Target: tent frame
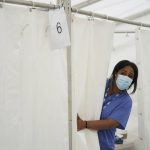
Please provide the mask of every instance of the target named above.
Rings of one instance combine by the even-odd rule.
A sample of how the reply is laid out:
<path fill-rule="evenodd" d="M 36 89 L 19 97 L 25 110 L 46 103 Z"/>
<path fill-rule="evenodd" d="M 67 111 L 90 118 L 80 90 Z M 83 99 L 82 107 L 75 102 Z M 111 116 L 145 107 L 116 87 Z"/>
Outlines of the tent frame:
<path fill-rule="evenodd" d="M 69 130 L 68 128 L 69 134 L 69 150 L 72 150 L 72 78 L 71 71 L 72 73 L 71 68 L 71 45 L 67 47 L 67 71 L 68 87 L 68 126 Z M 70 41 L 71 39 L 71 0 L 62 0 L 60 3 L 60 5 L 64 6 L 67 18 L 67 22 L 70 36 Z"/>
<path fill-rule="evenodd" d="M 5 3 L 12 4 L 22 5 L 29 6 L 33 8 L 37 8 L 35 7 L 41 8 L 45 8 L 49 10 L 50 9 L 58 9 L 64 6 L 66 13 L 68 24 L 70 36 L 71 38 L 71 13 L 77 13 L 83 15 L 89 16 L 95 18 L 100 18 L 109 20 L 117 22 L 124 23 L 132 25 L 136 25 L 142 27 L 146 27 L 150 28 L 150 24 L 146 24 L 141 22 L 132 21 L 124 19 L 117 18 L 110 16 L 102 14 L 90 12 L 91 11 L 79 10 L 75 9 L 77 8 L 71 8 L 71 0 L 60 0 L 59 5 L 48 4 L 31 1 L 19 0 L 0 0 L 0 5 L 2 8 L 4 4 L 5 6 Z M 69 150 L 72 150 L 72 95 L 71 91 L 72 87 L 71 83 L 71 46 L 67 48 L 67 60 L 68 78 L 68 115 L 69 133 Z"/>
<path fill-rule="evenodd" d="M 142 27 L 146 27 L 150 28 L 150 24 L 148 24 L 140 22 L 132 21 L 124 19 L 122 19 L 110 16 L 103 14 L 95 13 L 90 11 L 80 10 L 79 10 L 75 8 L 71 8 L 71 0 L 62 0 L 62 3 L 65 7 L 66 12 L 68 10 L 69 10 L 67 14 L 68 17 L 70 18 L 71 15 L 68 13 L 76 13 L 88 16 L 91 16 L 95 18 L 100 18 L 110 20 L 112 21 L 124 23 L 132 25 L 136 25 Z M 38 7 L 52 9 L 57 9 L 61 7 L 63 5 L 57 5 L 41 3 L 32 1 L 18 0 L 0 0 L 1 4 L 1 6 L 6 3 L 13 4 L 24 5 L 34 7 Z"/>

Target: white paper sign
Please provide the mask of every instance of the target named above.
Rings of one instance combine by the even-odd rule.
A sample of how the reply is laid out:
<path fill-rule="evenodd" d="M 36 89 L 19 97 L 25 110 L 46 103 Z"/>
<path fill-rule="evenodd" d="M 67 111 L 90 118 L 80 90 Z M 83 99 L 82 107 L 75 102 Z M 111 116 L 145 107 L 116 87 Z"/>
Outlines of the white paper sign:
<path fill-rule="evenodd" d="M 70 38 L 69 34 L 67 21 L 66 16 L 64 9 L 65 8 L 63 8 L 59 9 L 53 10 L 49 12 L 49 24 L 50 40 L 50 44 L 52 49 L 58 49 L 63 48 L 69 46 L 70 46 Z"/>

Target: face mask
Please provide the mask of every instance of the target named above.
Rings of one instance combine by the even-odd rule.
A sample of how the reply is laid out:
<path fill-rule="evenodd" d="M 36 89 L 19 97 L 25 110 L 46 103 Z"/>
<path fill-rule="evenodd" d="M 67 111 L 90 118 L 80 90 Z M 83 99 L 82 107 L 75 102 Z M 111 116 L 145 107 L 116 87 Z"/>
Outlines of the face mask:
<path fill-rule="evenodd" d="M 119 74 L 116 80 L 116 83 L 117 87 L 121 90 L 127 90 L 131 84 L 133 80 L 134 79 L 129 78 L 128 76 L 122 75 Z"/>

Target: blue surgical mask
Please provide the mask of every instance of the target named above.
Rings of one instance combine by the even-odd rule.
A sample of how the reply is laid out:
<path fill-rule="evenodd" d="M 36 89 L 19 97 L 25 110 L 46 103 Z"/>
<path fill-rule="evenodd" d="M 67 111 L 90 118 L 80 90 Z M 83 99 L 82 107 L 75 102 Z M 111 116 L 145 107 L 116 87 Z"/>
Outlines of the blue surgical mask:
<path fill-rule="evenodd" d="M 124 75 L 118 74 L 116 81 L 116 83 L 117 87 L 121 90 L 127 90 L 130 86 L 133 80 L 134 79 L 129 78 L 129 77 Z"/>

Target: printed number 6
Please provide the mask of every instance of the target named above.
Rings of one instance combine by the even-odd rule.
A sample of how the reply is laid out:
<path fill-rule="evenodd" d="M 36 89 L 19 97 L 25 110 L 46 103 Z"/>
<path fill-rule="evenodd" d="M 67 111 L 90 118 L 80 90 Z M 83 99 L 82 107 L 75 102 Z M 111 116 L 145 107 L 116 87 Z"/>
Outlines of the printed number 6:
<path fill-rule="evenodd" d="M 57 31 L 59 34 L 62 33 L 62 28 L 60 22 L 57 22 L 57 26 L 56 24 Z"/>

